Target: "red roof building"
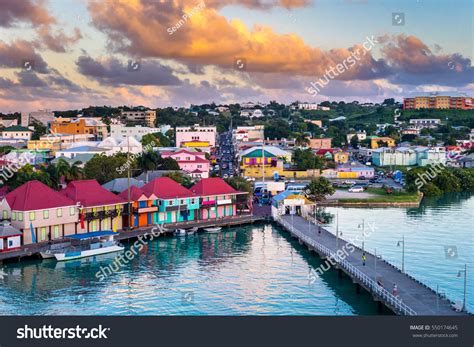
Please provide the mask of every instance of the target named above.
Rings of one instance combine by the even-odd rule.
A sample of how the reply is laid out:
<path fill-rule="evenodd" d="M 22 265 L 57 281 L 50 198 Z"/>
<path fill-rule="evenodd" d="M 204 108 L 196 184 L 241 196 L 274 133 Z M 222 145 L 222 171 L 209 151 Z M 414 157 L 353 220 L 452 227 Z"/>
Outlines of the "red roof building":
<path fill-rule="evenodd" d="M 110 205 L 123 204 L 127 202 L 126 200 L 112 193 L 103 187 L 95 180 L 83 180 L 79 181 L 73 181 L 69 183 L 65 190 L 61 191 L 65 196 L 71 199 L 76 203 L 80 203 L 84 207 L 90 207 Z"/>
<path fill-rule="evenodd" d="M 233 194 L 242 193 L 237 191 L 229 185 L 222 179 L 218 177 L 213 177 L 207 178 L 201 180 L 189 189 L 190 191 L 200 196 L 224 195 L 229 194 Z"/>
<path fill-rule="evenodd" d="M 17 211 L 28 211 L 48 209 L 67 206 L 74 206 L 75 202 L 62 194 L 50 188 L 44 184 L 36 180 L 32 180 L 22 185 L 6 195 L 6 199 L 11 209 Z"/>
<path fill-rule="evenodd" d="M 160 177 L 150 182 L 141 188 L 145 192 L 154 194 L 160 199 L 171 199 L 180 198 L 193 197 L 196 195 L 190 191 L 168 177 Z"/>

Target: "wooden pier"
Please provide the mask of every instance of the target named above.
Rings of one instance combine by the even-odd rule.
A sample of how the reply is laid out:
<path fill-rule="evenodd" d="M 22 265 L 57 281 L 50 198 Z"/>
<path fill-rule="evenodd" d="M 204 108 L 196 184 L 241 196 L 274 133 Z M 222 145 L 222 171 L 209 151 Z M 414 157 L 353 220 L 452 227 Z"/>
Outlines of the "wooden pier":
<path fill-rule="evenodd" d="M 361 287 L 372 294 L 374 300 L 382 304 L 398 315 L 467 315 L 467 313 L 458 311 L 454 307 L 454 303 L 442 297 L 429 287 L 405 273 L 396 267 L 366 251 L 340 238 L 336 239 L 336 236 L 318 225 L 299 216 L 284 215 L 276 218 L 276 222 L 289 232 L 310 250 L 316 252 L 323 260 L 327 260 L 329 264 L 335 264 L 331 266 L 347 274 L 352 280 L 358 291 Z M 393 284 L 397 284 L 397 293 L 393 294 L 392 290 Z M 362 255 L 365 251 L 366 258 L 365 265 L 363 265 Z M 351 253 L 346 250 L 353 250 Z"/>

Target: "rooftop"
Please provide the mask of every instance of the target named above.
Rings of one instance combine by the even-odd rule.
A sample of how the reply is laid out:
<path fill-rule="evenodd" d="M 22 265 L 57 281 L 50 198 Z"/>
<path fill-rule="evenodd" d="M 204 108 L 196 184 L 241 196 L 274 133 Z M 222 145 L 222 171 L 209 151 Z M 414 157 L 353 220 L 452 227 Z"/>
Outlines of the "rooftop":
<path fill-rule="evenodd" d="M 110 192 L 104 188 L 95 180 L 83 180 L 79 181 L 71 181 L 68 185 L 61 193 L 71 199 L 76 203 L 80 203 L 85 207 L 104 206 L 105 205 L 122 204 L 126 202 L 124 199 Z"/>

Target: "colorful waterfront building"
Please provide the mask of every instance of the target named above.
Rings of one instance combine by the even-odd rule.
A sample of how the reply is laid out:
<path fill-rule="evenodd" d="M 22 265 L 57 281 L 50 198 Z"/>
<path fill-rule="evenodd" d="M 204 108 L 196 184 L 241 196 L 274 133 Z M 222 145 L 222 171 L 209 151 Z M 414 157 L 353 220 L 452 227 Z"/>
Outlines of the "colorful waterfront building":
<path fill-rule="evenodd" d="M 75 233 L 81 233 L 105 230 L 118 230 L 122 229 L 122 222 L 124 206 L 128 201 L 114 194 L 104 188 L 95 180 L 79 180 L 70 182 L 65 189 L 61 191 L 62 195 L 72 200 L 79 208 L 79 216 L 74 224 Z"/>
<path fill-rule="evenodd" d="M 141 189 L 146 194 L 149 199 L 152 193 L 156 196 L 155 204 L 149 207 L 158 206 L 158 211 L 140 211 L 143 213 L 152 213 L 152 223 L 157 224 L 172 223 L 196 220 L 199 212 L 199 198 L 192 192 L 168 177 L 161 177 L 155 179 L 142 187 Z"/>
<path fill-rule="evenodd" d="M 249 193 L 245 192 L 239 192 L 233 188 L 220 178 L 216 177 L 203 179 L 190 188 L 190 191 L 200 198 L 200 204 L 199 219 L 204 220 L 215 219 L 234 216 L 237 214 L 236 208 L 237 202 L 237 197 L 242 196 L 244 197 Z"/>
<path fill-rule="evenodd" d="M 135 186 L 130 186 L 130 198 L 132 209 L 132 219 L 129 223 L 125 222 L 127 226 L 140 227 L 146 226 L 150 225 L 155 224 L 156 219 L 156 215 L 158 211 L 158 200 L 157 196 L 153 193 L 146 192 L 140 188 Z M 128 201 L 129 197 L 128 189 L 125 189 L 119 196 L 127 201 Z"/>
<path fill-rule="evenodd" d="M 11 226 L 21 231 L 23 245 L 63 238 L 64 236 L 76 234 L 77 232 L 76 226 L 78 219 L 78 209 L 75 202 L 66 196 L 50 188 L 37 180 L 32 180 L 22 185 L 6 195 L 0 203 L 0 207 L 2 219 L 11 221 Z"/>

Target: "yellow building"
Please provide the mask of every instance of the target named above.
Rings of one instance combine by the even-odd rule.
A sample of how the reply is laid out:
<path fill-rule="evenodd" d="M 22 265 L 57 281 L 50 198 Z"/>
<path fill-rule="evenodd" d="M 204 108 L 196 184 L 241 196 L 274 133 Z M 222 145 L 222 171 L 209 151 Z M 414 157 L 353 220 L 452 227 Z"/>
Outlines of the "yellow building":
<path fill-rule="evenodd" d="M 283 167 L 259 166 L 253 166 L 249 167 L 242 167 L 242 175 L 245 177 L 260 178 L 264 176 L 265 177 L 271 178 L 275 176 L 275 172 L 280 177 L 284 177 L 290 179 L 294 178 L 299 179 L 305 179 L 320 176 L 320 169 L 310 170 L 284 170 Z"/>
<path fill-rule="evenodd" d="M 341 151 L 339 152 L 334 152 L 334 160 L 336 163 L 343 164 L 348 162 L 349 160 L 349 153 L 347 152 Z"/>
<path fill-rule="evenodd" d="M 379 144 L 380 142 L 384 142 L 386 143 L 388 147 L 395 147 L 396 145 L 395 140 L 389 137 L 372 137 L 371 140 L 371 147 L 372 149 L 376 149 L 379 148 Z"/>

